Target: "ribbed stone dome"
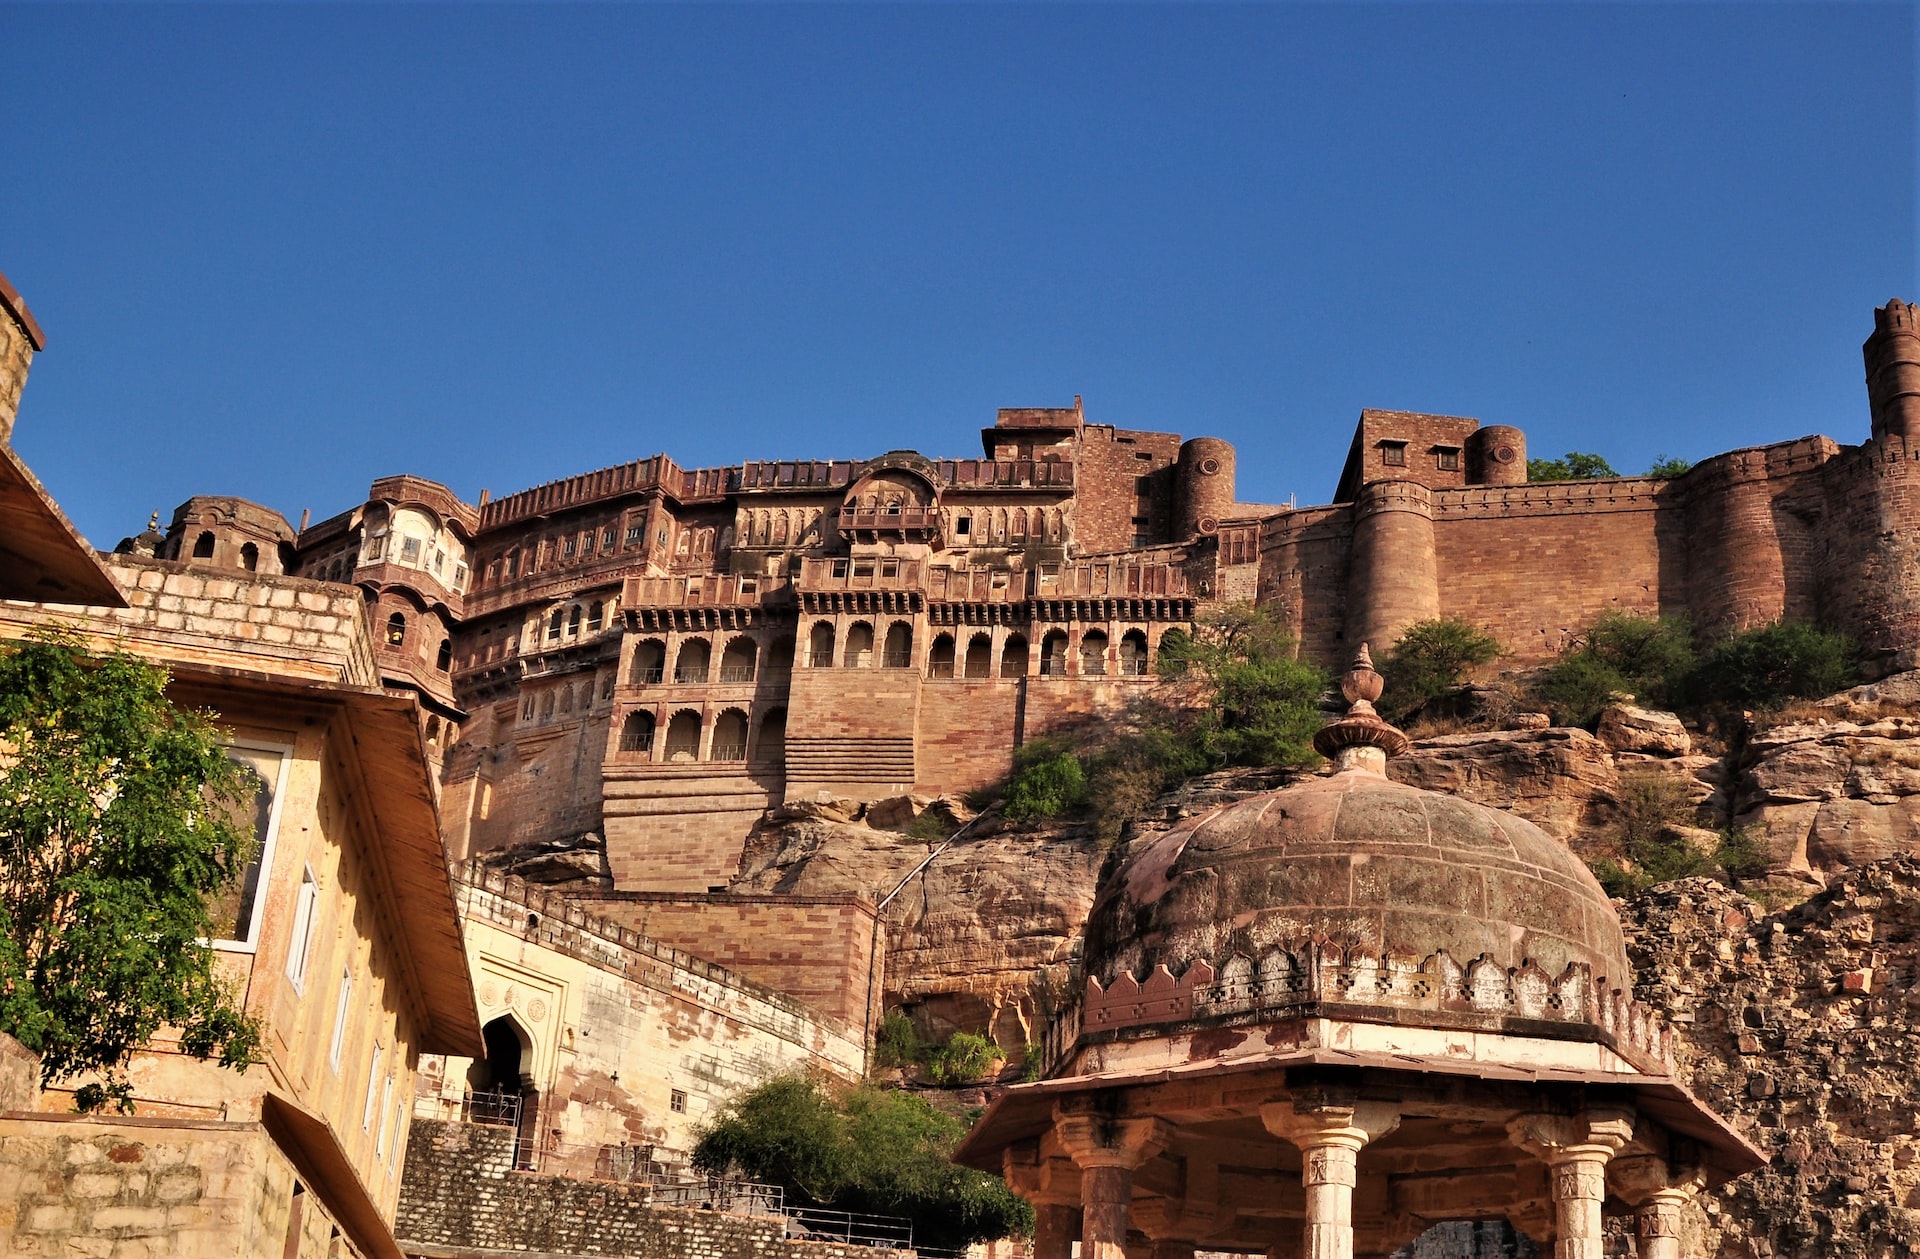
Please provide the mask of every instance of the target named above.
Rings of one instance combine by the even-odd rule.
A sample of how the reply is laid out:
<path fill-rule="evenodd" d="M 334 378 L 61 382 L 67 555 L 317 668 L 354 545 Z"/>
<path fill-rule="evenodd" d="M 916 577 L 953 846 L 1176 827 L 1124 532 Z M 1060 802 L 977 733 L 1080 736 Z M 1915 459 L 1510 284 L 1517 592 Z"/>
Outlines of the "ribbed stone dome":
<path fill-rule="evenodd" d="M 1191 962 L 1290 947 L 1316 937 L 1378 956 L 1389 952 L 1422 958 L 1444 948 L 1462 965 L 1485 953 L 1510 968 L 1530 958 L 1553 976 L 1577 961 L 1620 988 L 1632 985 L 1621 927 L 1609 900 L 1587 868 L 1560 842 L 1522 819 L 1473 803 L 1393 782 L 1369 767 L 1352 768 L 1237 802 L 1174 827 L 1129 860 L 1095 906 L 1086 933 L 1086 973 L 1108 984 L 1126 972 L 1144 980 L 1160 964 L 1179 977 Z"/>

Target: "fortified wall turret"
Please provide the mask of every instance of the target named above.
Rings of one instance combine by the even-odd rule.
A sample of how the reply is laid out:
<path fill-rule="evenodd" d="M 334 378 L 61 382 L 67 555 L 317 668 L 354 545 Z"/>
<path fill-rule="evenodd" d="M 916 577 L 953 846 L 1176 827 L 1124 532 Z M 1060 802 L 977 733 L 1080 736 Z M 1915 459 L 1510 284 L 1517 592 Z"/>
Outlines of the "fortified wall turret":
<path fill-rule="evenodd" d="M 1875 310 L 1875 330 L 1863 345 L 1873 436 L 1877 440 L 1889 436 L 1920 437 L 1920 306 L 1892 298 L 1885 306 Z"/>

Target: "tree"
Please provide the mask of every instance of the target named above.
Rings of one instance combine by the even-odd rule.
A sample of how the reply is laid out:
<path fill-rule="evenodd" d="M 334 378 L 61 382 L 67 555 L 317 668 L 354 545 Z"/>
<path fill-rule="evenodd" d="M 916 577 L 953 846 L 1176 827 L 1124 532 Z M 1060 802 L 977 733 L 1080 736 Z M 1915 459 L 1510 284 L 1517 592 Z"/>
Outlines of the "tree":
<path fill-rule="evenodd" d="M 914 1094 L 870 1085 L 835 1086 L 804 1074 L 781 1075 L 732 1100 L 700 1134 L 691 1159 L 697 1169 L 713 1176 L 733 1172 L 757 1181 L 779 1185 L 800 1204 L 865 1213 L 906 1215 L 915 1222 L 915 1244 L 950 1249 L 1031 1230 L 1031 1211 L 996 1178 L 953 1165 L 949 1160 L 967 1125 Z"/>
<path fill-rule="evenodd" d="M 1669 456 L 1663 453 L 1658 455 L 1646 474 L 1649 478 L 1660 479 L 1673 479 L 1689 471 L 1692 465 L 1688 459 Z"/>
<path fill-rule="evenodd" d="M 1461 618 L 1436 618 L 1411 624 L 1384 658 L 1380 672 L 1385 682 L 1382 711 L 1392 720 L 1400 721 L 1432 700 L 1454 692 L 1466 682 L 1472 669 L 1492 662 L 1502 654 L 1498 640 Z"/>
<path fill-rule="evenodd" d="M 1161 676 L 1184 679 L 1196 689 L 1180 732 L 1183 741 L 1206 766 L 1217 768 L 1231 765 L 1297 767 L 1317 762 L 1310 740 L 1321 724 L 1319 698 L 1331 683 L 1325 671 L 1296 657 L 1296 643 L 1267 609 L 1243 601 L 1210 611 L 1197 624 L 1193 634 L 1174 641 L 1171 634 L 1161 640 L 1159 655 Z"/>
<path fill-rule="evenodd" d="M 132 1095 L 123 1070 L 132 1053 L 165 1027 L 176 1029 L 184 1052 L 239 1069 L 256 1054 L 260 1032 L 213 969 L 211 901 L 235 883 L 250 857 L 253 836 L 236 818 L 249 793 L 241 770 L 225 753 L 209 716 L 181 709 L 166 699 L 166 671 L 120 651 L 91 658 L 71 633 L 44 630 L 0 652 L 0 1028 L 41 1057 L 43 1085 L 90 1072 L 103 1077 L 76 1090 L 76 1108 L 96 1111 L 111 1101 L 130 1111 Z"/>
<path fill-rule="evenodd" d="M 1532 458 L 1528 460 L 1528 481 L 1557 481 L 1619 477 L 1620 475 L 1602 455 L 1584 452 L 1569 452 L 1561 459 Z"/>

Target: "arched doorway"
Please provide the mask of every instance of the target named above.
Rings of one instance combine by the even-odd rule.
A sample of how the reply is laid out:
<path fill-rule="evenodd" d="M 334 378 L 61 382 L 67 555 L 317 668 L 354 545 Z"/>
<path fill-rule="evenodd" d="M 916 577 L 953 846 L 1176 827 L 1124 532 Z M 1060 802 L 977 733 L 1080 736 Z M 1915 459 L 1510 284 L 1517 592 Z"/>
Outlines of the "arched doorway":
<path fill-rule="evenodd" d="M 515 1136 L 514 1167 L 531 1170 L 537 1150 L 539 1095 L 531 1072 L 533 1051 L 531 1038 L 510 1013 L 496 1018 L 482 1026 L 485 1058 L 474 1063 L 469 1075 L 471 1118 L 478 1123 L 514 1128 Z"/>

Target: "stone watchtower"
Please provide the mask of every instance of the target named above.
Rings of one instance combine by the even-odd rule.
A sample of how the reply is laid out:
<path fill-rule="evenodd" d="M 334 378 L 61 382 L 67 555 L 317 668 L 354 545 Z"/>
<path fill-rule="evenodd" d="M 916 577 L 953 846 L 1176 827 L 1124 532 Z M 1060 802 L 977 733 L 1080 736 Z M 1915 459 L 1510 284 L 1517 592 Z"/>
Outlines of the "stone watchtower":
<path fill-rule="evenodd" d="M 1887 437 L 1920 438 L 1920 306 L 1891 298 L 1885 306 L 1875 310 L 1875 330 L 1863 345 L 1873 438 L 1878 441 Z"/>

